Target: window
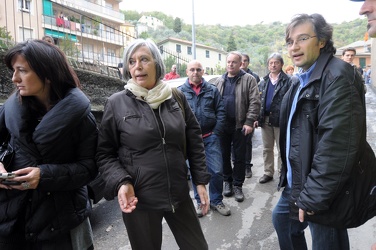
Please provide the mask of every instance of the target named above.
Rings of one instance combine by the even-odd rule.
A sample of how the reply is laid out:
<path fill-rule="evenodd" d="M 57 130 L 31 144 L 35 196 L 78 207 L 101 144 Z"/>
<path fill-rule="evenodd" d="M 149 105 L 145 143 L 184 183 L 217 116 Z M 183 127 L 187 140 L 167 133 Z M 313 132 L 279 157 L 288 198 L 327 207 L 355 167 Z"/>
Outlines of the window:
<path fill-rule="evenodd" d="M 188 46 L 187 49 L 187 53 L 188 55 L 192 55 L 192 47 Z"/>
<path fill-rule="evenodd" d="M 19 10 L 25 11 L 26 12 L 30 12 L 30 6 L 31 0 L 18 0 L 18 4 Z"/>
<path fill-rule="evenodd" d="M 33 30 L 31 29 L 20 27 L 19 28 L 19 33 L 20 41 L 25 41 L 29 39 L 32 39 L 33 38 L 32 33 L 33 35 Z"/>
<path fill-rule="evenodd" d="M 176 52 L 181 53 L 181 45 L 177 44 L 176 45 Z"/>
<path fill-rule="evenodd" d="M 208 50 L 206 50 L 206 58 L 210 58 L 210 51 Z"/>
<path fill-rule="evenodd" d="M 218 54 L 218 60 L 221 61 L 221 54 Z"/>

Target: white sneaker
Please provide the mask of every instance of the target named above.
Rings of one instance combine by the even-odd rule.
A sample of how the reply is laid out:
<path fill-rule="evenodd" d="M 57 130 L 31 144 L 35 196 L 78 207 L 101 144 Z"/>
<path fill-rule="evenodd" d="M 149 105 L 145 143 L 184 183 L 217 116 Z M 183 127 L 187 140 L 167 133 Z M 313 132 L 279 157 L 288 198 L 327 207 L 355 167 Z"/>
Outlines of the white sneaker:
<path fill-rule="evenodd" d="M 201 204 L 197 204 L 196 209 L 197 216 L 200 218 L 203 217 L 202 208 L 201 209 Z"/>

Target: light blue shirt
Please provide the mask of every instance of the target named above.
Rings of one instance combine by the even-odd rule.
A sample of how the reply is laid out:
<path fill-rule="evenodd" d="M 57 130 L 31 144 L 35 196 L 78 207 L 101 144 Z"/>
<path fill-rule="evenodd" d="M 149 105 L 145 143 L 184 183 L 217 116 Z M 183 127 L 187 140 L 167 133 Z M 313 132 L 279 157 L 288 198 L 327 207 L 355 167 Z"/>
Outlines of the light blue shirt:
<path fill-rule="evenodd" d="M 296 107 L 299 95 L 302 88 L 306 86 L 314 68 L 315 68 L 316 64 L 316 61 L 308 70 L 304 72 L 300 67 L 299 72 L 299 73 L 295 75 L 299 78 L 300 82 L 300 85 L 294 97 L 288 120 L 286 138 L 286 151 L 287 171 L 287 180 L 289 187 L 292 187 L 292 170 L 289 158 L 290 143 L 291 143 L 290 139 L 291 135 L 291 121 L 294 114 L 296 110 Z"/>

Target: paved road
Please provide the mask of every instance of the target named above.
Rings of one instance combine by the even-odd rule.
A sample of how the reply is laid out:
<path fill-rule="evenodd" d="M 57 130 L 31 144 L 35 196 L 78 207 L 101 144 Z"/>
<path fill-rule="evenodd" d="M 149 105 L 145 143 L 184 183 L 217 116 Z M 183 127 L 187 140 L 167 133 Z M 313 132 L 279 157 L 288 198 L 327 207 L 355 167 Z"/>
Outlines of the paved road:
<path fill-rule="evenodd" d="M 263 174 L 262 145 L 260 129 L 256 129 L 254 138 L 253 161 L 254 166 L 253 169 L 254 175 L 251 179 L 246 179 L 243 189 L 245 196 L 245 201 L 241 203 L 236 202 L 233 198 L 225 198 L 223 202 L 231 208 L 232 215 L 227 217 L 222 216 L 214 211 L 210 211 L 208 215 L 200 219 L 203 230 L 209 245 L 209 249 L 225 250 L 227 249 L 272 250 L 279 249 L 277 237 L 271 222 L 271 211 L 279 198 L 280 194 L 276 189 L 278 183 L 276 175 L 272 182 L 264 184 L 259 184 L 258 180 Z M 95 205 L 91 219 L 94 232 L 95 242 L 95 249 L 100 250 L 126 250 L 131 249 L 118 205 L 116 201 L 106 201 L 102 200 L 99 204 Z M 374 218 L 358 228 L 349 230 L 351 249 L 358 250 L 369 250 L 372 244 L 376 242 L 376 218 Z M 367 104 L 367 115 L 368 133 L 367 138 L 376 153 L 376 95 L 373 89 L 369 85 L 366 96 Z M 173 250 L 178 249 L 173 236 L 166 223 L 164 221 L 163 226 L 163 242 L 162 249 Z M 309 246 L 311 241 L 309 230 L 307 228 L 306 233 L 307 239 Z M 193 191 L 190 196 L 193 197 Z"/>

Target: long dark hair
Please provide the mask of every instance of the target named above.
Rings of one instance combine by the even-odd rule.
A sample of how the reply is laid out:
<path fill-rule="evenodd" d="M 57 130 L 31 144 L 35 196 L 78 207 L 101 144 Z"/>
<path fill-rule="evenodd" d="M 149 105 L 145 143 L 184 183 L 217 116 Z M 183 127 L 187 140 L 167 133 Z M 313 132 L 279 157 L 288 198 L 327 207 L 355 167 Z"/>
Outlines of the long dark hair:
<path fill-rule="evenodd" d="M 49 94 L 50 102 L 51 107 L 65 97 L 69 89 L 73 88 L 80 87 L 80 82 L 75 72 L 69 65 L 65 55 L 58 47 L 42 40 L 30 40 L 19 43 L 8 50 L 4 58 L 5 64 L 13 72 L 12 62 L 16 56 L 20 55 L 25 58 L 31 68 L 45 85 L 47 79 L 50 81 L 50 90 Z M 34 102 L 37 100 L 33 97 L 21 97 L 21 101 L 27 101 Z"/>

